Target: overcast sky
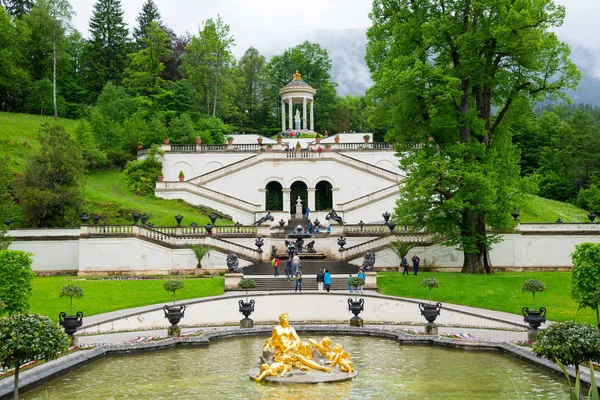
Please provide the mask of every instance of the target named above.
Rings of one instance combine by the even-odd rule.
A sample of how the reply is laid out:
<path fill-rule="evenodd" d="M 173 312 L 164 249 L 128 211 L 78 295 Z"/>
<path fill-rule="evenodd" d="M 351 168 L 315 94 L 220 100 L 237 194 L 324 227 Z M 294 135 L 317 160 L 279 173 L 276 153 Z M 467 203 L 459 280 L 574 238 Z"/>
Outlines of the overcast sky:
<path fill-rule="evenodd" d="M 274 0 L 155 0 L 164 22 L 179 34 L 189 31 L 193 34 L 197 33 L 199 24 L 206 19 L 220 15 L 226 24 L 230 25 L 236 44 L 233 53 L 239 58 L 249 46 L 254 46 L 262 52 L 279 51 L 300 43 L 301 38 L 319 29 L 336 29 L 367 28 L 370 24 L 368 17 L 372 2 L 368 0 L 308 0 L 296 1 Z M 573 45 L 588 46 L 596 58 L 600 52 L 600 0 L 554 0 L 567 6 L 567 15 L 564 26 L 558 31 L 562 39 Z M 94 0 L 69 0 L 77 14 L 74 20 L 75 27 L 87 37 L 89 20 L 92 14 Z M 132 28 L 145 0 L 122 0 L 126 23 Z"/>

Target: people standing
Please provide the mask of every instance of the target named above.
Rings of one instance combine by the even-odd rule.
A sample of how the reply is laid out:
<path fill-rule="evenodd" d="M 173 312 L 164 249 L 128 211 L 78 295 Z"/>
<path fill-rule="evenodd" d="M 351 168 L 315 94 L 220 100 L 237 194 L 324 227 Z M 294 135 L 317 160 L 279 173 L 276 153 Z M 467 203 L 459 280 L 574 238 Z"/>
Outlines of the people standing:
<path fill-rule="evenodd" d="M 311 220 L 309 219 L 308 218 L 308 222 L 307 229 L 309 234 L 312 234 L 313 232 L 313 226 L 314 226 Z"/>
<path fill-rule="evenodd" d="M 413 267 L 414 275 L 417 275 L 419 267 L 420 261 L 420 259 L 415 253 L 412 258 Z"/>
<path fill-rule="evenodd" d="M 352 294 L 353 292 L 353 287 L 350 282 L 352 278 L 352 274 L 349 274 L 347 281 L 348 286 L 349 290 L 349 293 Z"/>
<path fill-rule="evenodd" d="M 302 288 L 302 271 L 300 266 L 295 276 L 296 280 L 296 283 L 295 292 L 301 292 Z"/>
<path fill-rule="evenodd" d="M 402 275 L 409 275 L 408 267 L 408 263 L 405 255 L 402 259 L 401 264 L 401 266 L 403 269 Z"/>
<path fill-rule="evenodd" d="M 278 256 L 275 256 L 272 261 L 272 265 L 274 268 L 274 276 L 276 277 L 280 276 L 279 275 L 278 269 L 280 264 L 280 260 Z"/>
<path fill-rule="evenodd" d="M 319 270 L 316 276 L 316 280 L 318 285 L 318 291 L 321 292 L 323 291 L 324 279 L 324 274 L 323 269 L 319 269 Z"/>
<path fill-rule="evenodd" d="M 306 208 L 306 218 L 309 219 L 310 213 L 311 211 L 309 207 L 307 205 Z"/>
<path fill-rule="evenodd" d="M 327 292 L 329 293 L 331 284 L 331 276 L 327 268 L 325 271 L 323 278 L 324 285 Z"/>
<path fill-rule="evenodd" d="M 293 275 L 292 274 L 292 261 L 289 257 L 286 261 L 285 266 L 286 280 L 290 280 Z"/>
<path fill-rule="evenodd" d="M 360 268 L 357 277 L 365 281 L 365 275 L 362 268 Z M 363 294 L 363 285 L 360 285 L 357 292 L 360 294 Z"/>

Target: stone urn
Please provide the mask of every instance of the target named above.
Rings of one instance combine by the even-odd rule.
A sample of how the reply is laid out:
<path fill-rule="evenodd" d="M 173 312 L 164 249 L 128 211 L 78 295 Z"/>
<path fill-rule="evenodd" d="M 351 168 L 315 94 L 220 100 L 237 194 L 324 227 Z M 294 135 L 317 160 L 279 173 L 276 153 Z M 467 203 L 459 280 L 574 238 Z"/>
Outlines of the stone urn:
<path fill-rule="evenodd" d="M 248 318 L 254 310 L 255 300 L 250 300 L 249 302 L 245 302 L 241 299 L 238 304 L 239 304 L 239 312 L 243 314 L 245 318 L 240 321 L 240 327 L 245 328 L 253 328 L 254 324 L 252 319 Z"/>
<path fill-rule="evenodd" d="M 527 307 L 522 307 L 522 313 L 524 316 L 524 322 L 528 323 L 530 327 L 528 334 L 528 341 L 533 342 L 537 340 L 538 329 L 540 325 L 546 322 L 546 307 L 540 307 L 539 310 L 531 310 Z"/>
<path fill-rule="evenodd" d="M 346 245 L 346 240 L 342 235 L 337 241 L 338 246 L 340 246 L 339 251 L 341 252 L 345 250 L 344 247 L 345 243 Z"/>
<path fill-rule="evenodd" d="M 364 299 L 354 300 L 350 297 L 348 300 L 348 310 L 354 314 L 350 321 L 350 326 L 354 326 L 361 327 L 363 326 L 363 319 L 358 316 L 364 309 Z"/>
<path fill-rule="evenodd" d="M 78 328 L 82 326 L 83 312 L 79 311 L 74 315 L 68 315 L 64 312 L 59 313 L 59 323 L 64 329 L 67 334 L 72 338 L 76 332 Z"/>
<path fill-rule="evenodd" d="M 435 304 L 419 303 L 419 307 L 421 312 L 421 315 L 425 317 L 428 322 L 425 327 L 425 332 L 428 334 L 437 334 L 437 326 L 434 322 L 439 315 L 442 307 L 442 304 L 438 302 Z"/>
<path fill-rule="evenodd" d="M 171 325 L 168 329 L 168 337 L 179 336 L 181 335 L 181 328 L 177 325 L 184 316 L 184 314 L 186 307 L 185 305 L 174 305 L 170 306 L 166 304 L 163 309 L 165 316 L 169 321 Z"/>

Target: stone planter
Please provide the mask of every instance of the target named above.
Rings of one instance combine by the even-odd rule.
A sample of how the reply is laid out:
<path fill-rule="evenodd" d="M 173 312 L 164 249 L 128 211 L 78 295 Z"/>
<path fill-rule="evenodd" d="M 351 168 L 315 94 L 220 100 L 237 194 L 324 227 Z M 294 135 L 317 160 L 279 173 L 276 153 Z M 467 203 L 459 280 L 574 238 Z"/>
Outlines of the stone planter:
<path fill-rule="evenodd" d="M 179 175 L 179 181 L 183 182 L 185 180 L 185 176 L 181 175 Z"/>
<path fill-rule="evenodd" d="M 196 138 L 195 141 L 196 144 L 199 145 L 201 144 L 201 138 Z"/>
<path fill-rule="evenodd" d="M 419 303 L 419 307 L 421 312 L 421 315 L 425 317 L 428 322 L 425 326 L 425 333 L 430 334 L 437 334 L 438 330 L 437 326 L 434 322 L 439 315 L 442 307 L 442 304 L 438 302 L 435 304 Z"/>
<path fill-rule="evenodd" d="M 243 314 L 245 318 L 240 321 L 240 328 L 253 328 L 254 324 L 252 319 L 248 318 L 254 310 L 255 300 L 250 300 L 249 302 L 245 302 L 241 299 L 238 304 L 239 304 L 239 312 Z"/>
<path fill-rule="evenodd" d="M 354 314 L 350 321 L 350 326 L 354 326 L 361 327 L 363 326 L 363 319 L 358 316 L 364 309 L 364 300 L 362 298 L 355 302 L 352 298 L 348 298 L 348 310 Z"/>
<path fill-rule="evenodd" d="M 334 140 L 336 144 L 340 142 L 340 138 L 339 137 L 335 137 Z"/>
<path fill-rule="evenodd" d="M 170 140 L 169 138 L 164 138 L 163 141 L 164 144 L 167 145 L 169 144 Z"/>
<path fill-rule="evenodd" d="M 169 321 L 171 325 L 168 329 L 168 337 L 178 336 L 182 335 L 181 334 L 181 328 L 177 325 L 184 316 L 185 309 L 186 309 L 185 305 L 174 306 L 164 305 L 163 309 L 165 316 Z"/>
<path fill-rule="evenodd" d="M 539 310 L 531 310 L 527 307 L 523 307 L 522 312 L 524 316 L 524 322 L 528 323 L 530 327 L 528 334 L 528 341 L 533 342 L 537 340 L 538 329 L 540 325 L 546 322 L 546 308 L 541 306 Z"/>
<path fill-rule="evenodd" d="M 164 180 L 164 176 L 158 176 L 158 180 L 159 182 L 163 182 Z"/>
<path fill-rule="evenodd" d="M 78 328 L 82 326 L 83 313 L 79 310 L 74 316 L 72 315 L 68 316 L 64 311 L 59 314 L 59 323 L 64 329 L 64 330 L 72 339 Z"/>

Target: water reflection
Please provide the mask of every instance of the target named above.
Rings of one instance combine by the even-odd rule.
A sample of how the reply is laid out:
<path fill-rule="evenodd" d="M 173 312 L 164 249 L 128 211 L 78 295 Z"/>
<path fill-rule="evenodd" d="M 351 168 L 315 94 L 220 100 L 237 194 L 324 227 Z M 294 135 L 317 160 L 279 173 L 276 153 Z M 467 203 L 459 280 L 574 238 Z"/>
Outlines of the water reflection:
<path fill-rule="evenodd" d="M 512 357 L 496 353 L 463 351 L 424 346 L 402 346 L 392 340 L 361 337 L 341 337 L 331 336 L 333 343 L 341 343 L 353 357 L 354 364 L 359 374 L 356 380 L 331 384 L 301 385 L 277 385 L 266 383 L 257 384 L 248 378 L 247 371 L 256 366 L 264 338 L 256 337 L 216 341 L 208 347 L 187 347 L 141 354 L 110 356 L 68 374 L 32 391 L 23 394 L 22 399 L 174 399 L 328 399 L 491 399 L 538 398 L 543 399 L 564 398 L 568 391 L 560 378 L 534 366 L 522 363 Z"/>

